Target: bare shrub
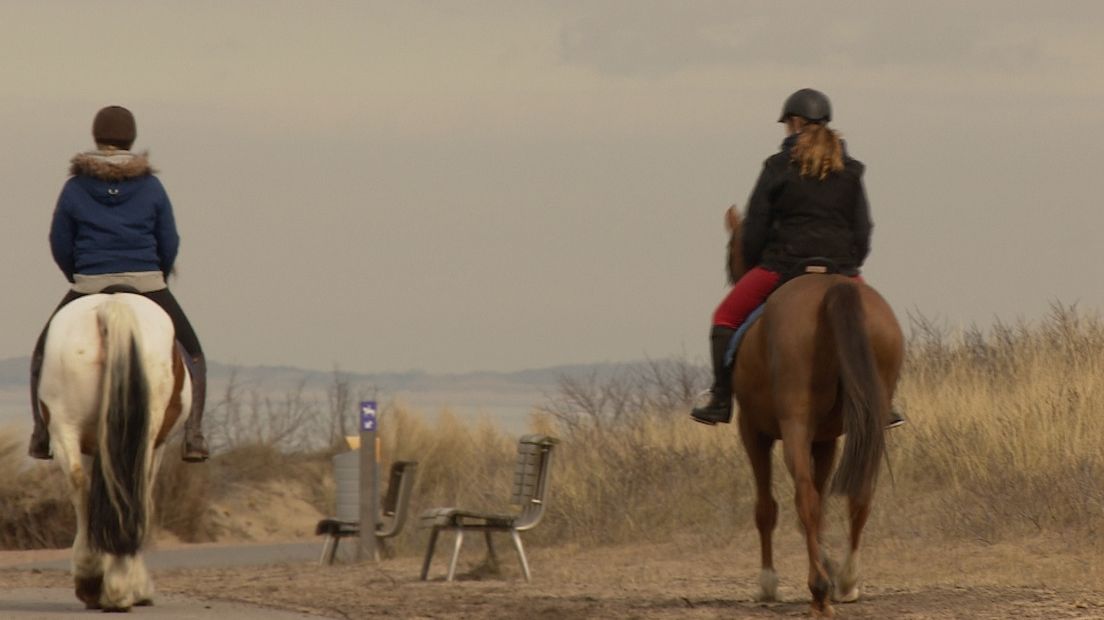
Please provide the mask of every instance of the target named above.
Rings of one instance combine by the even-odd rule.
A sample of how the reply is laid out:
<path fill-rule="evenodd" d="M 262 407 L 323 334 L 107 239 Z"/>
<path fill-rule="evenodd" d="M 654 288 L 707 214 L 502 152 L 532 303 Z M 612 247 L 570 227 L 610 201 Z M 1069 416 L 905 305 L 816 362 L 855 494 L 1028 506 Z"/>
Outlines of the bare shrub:
<path fill-rule="evenodd" d="M 199 466 L 182 462 L 179 457 L 183 448 L 178 441 L 165 445 L 165 454 L 154 489 L 154 521 L 158 528 L 170 532 L 184 542 L 207 542 L 215 540 L 215 533 L 210 527 L 208 513 L 211 497 L 211 468 L 207 465 Z"/>
<path fill-rule="evenodd" d="M 328 417 L 329 426 L 328 443 L 331 447 L 340 445 L 344 437 L 354 434 L 357 426 L 350 418 L 349 412 L 353 410 L 354 405 L 352 392 L 353 388 L 348 377 L 336 368 L 333 373 L 333 379 L 327 391 Z"/>
<path fill-rule="evenodd" d="M 709 386 L 709 375 L 705 368 L 691 363 L 683 358 L 665 360 L 650 360 L 642 364 L 625 365 L 602 374 L 596 370 L 582 376 L 560 375 L 557 389 L 539 409 L 556 419 L 560 426 L 569 432 L 591 429 L 616 428 L 655 413 L 666 413 L 689 408 L 697 394 Z"/>
<path fill-rule="evenodd" d="M 287 452 L 305 451 L 318 448 L 331 442 L 332 426 L 320 414 L 320 404 L 306 393 L 306 379 L 301 380 L 296 386 L 279 397 L 266 396 L 257 386 L 249 387 L 242 384 L 234 369 L 221 399 L 211 407 L 209 439 L 215 451 L 224 451 L 242 445 L 270 445 Z"/>
<path fill-rule="evenodd" d="M 63 479 L 56 467 L 50 467 L 45 464 L 26 464 L 23 454 L 25 447 L 24 438 L 3 432 L 0 436 L 0 496 L 0 549 L 28 549 L 64 547 L 70 545 L 75 534 L 76 522 Z"/>

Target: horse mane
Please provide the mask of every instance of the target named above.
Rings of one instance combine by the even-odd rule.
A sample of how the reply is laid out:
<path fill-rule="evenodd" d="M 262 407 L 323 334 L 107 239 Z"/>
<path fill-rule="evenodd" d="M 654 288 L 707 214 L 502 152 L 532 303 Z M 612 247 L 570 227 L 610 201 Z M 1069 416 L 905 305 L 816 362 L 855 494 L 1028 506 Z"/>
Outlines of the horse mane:
<path fill-rule="evenodd" d="M 732 205 L 727 210 L 725 216 L 725 225 L 730 234 L 727 250 L 726 268 L 730 285 L 734 285 L 747 270 L 743 260 L 742 245 L 742 221 L 736 206 Z"/>

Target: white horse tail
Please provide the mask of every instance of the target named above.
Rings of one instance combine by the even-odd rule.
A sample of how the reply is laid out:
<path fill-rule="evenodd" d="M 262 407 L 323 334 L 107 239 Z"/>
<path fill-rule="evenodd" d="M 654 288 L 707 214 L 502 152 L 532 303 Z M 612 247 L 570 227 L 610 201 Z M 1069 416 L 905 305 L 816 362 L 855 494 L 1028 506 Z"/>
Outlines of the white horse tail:
<path fill-rule="evenodd" d="M 149 386 L 140 355 L 141 346 L 135 314 L 121 295 L 113 295 L 96 311 L 104 359 L 101 389 L 101 402 L 98 420 L 98 448 L 91 471 L 89 503 L 89 542 L 94 549 L 116 555 L 135 555 L 143 542 L 149 522 L 151 501 L 149 486 L 146 481 L 149 457 Z"/>

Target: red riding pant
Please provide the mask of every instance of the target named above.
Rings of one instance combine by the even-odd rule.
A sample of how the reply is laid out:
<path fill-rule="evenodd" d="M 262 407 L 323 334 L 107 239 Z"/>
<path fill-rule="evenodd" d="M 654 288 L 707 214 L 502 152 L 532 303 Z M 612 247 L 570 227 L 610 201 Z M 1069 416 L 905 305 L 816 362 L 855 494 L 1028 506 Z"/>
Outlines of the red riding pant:
<path fill-rule="evenodd" d="M 777 285 L 781 277 L 779 273 L 760 267 L 755 267 L 745 273 L 736 283 L 715 311 L 713 318 L 713 325 L 737 329 L 741 326 L 751 312 L 764 302 Z"/>
<path fill-rule="evenodd" d="M 777 286 L 781 278 L 781 274 L 761 267 L 755 267 L 745 273 L 736 283 L 715 311 L 713 318 L 713 325 L 735 329 L 739 328 L 753 311 L 764 302 Z M 864 281 L 860 274 L 852 277 L 859 282 Z"/>

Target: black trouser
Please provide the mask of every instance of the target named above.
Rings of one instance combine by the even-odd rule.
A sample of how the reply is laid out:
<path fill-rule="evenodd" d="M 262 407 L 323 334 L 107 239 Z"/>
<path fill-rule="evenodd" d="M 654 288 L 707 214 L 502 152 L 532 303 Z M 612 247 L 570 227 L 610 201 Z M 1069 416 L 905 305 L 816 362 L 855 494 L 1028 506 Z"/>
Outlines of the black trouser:
<path fill-rule="evenodd" d="M 191 358 L 195 358 L 203 353 L 200 343 L 189 321 L 178 303 L 168 288 L 144 293 L 137 293 L 157 303 L 171 317 L 177 339 Z M 40 360 L 43 354 L 45 340 L 50 321 L 44 327 L 35 345 L 33 360 Z M 63 298 L 51 316 L 51 320 L 60 309 L 72 301 L 89 294 L 69 290 Z"/>

